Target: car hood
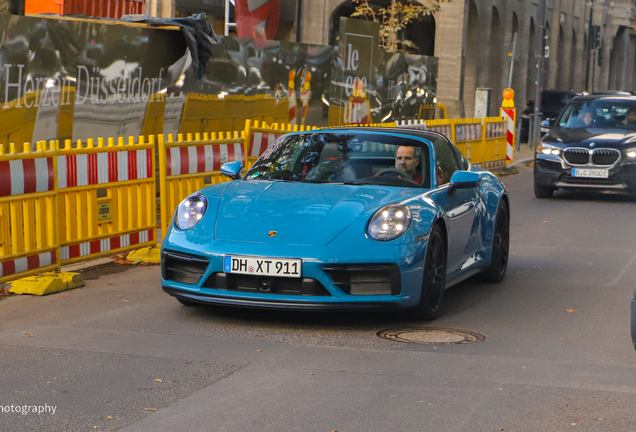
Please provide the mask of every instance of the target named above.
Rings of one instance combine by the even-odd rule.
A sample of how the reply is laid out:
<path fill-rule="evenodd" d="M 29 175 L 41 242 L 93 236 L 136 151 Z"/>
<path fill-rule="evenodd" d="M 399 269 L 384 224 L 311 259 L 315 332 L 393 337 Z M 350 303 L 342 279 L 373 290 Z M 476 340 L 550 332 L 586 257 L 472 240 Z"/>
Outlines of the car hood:
<path fill-rule="evenodd" d="M 561 142 L 567 146 L 578 146 L 587 147 L 594 143 L 593 147 L 600 148 L 600 147 L 619 148 L 623 147 L 627 145 L 636 146 L 636 134 L 633 130 L 617 129 L 600 129 L 596 128 L 584 129 L 575 129 L 558 128 L 550 130 L 549 135 L 554 141 Z"/>
<path fill-rule="evenodd" d="M 378 186 L 362 186 L 335 184 L 315 184 L 267 181 L 234 181 L 226 188 L 220 200 L 215 227 L 215 239 L 219 240 L 276 244 L 288 244 L 318 246 L 326 245 L 359 217 L 371 217 L 381 206 L 394 202 L 399 202 L 424 192 L 422 189 L 415 189 Z"/>

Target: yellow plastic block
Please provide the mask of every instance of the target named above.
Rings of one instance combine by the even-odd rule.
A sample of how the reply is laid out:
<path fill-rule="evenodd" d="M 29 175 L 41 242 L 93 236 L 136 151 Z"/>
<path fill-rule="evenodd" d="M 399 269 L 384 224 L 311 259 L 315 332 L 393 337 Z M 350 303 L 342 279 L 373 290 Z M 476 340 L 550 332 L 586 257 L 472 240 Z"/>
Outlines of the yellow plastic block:
<path fill-rule="evenodd" d="M 80 287 L 84 285 L 84 281 L 80 273 L 49 273 L 42 275 L 27 277 L 11 282 L 12 287 L 9 292 L 17 294 L 46 295 Z"/>
<path fill-rule="evenodd" d="M 160 264 L 160 246 L 150 248 L 150 247 L 143 248 L 130 252 L 127 257 L 127 261 L 131 261 L 140 260 L 137 262 L 153 263 Z"/>

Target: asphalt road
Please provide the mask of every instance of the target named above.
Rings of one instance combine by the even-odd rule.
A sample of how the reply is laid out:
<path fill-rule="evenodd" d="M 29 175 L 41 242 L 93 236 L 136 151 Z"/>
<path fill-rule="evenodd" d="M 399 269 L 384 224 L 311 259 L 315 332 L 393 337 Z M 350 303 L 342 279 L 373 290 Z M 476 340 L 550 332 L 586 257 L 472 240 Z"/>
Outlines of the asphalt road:
<path fill-rule="evenodd" d="M 0 301 L 0 431 L 92 431 L 96 430 L 157 431 L 366 431 L 631 431 L 636 429 L 636 355 L 629 336 L 629 306 L 636 280 L 636 198 L 620 194 L 557 192 L 554 199 L 538 200 L 533 197 L 531 168 L 520 168 L 519 174 L 503 178 L 512 198 L 511 255 L 508 275 L 501 285 L 470 280 L 446 291 L 445 316 L 433 322 L 419 323 L 397 314 L 359 313 L 320 314 L 184 307 L 159 290 L 159 267 L 121 266 L 86 272 L 86 288 L 44 297 L 14 296 Z M 456 345 L 420 345 L 384 340 L 375 335 L 380 329 L 438 327 L 467 330 L 484 334 L 485 341 Z M 56 406 L 56 413 L 2 413 L 9 406 L 39 406 Z"/>

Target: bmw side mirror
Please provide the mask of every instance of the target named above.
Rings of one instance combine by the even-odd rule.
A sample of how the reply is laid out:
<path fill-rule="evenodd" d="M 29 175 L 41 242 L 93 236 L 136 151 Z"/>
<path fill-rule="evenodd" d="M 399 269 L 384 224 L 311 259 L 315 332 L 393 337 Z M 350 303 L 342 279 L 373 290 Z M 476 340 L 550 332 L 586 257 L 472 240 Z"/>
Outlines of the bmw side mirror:
<path fill-rule="evenodd" d="M 460 171 L 456 171 L 452 176 L 450 180 L 448 192 L 451 197 L 458 189 L 463 189 L 474 188 L 480 185 L 482 178 L 478 173 L 469 171 Z"/>
<path fill-rule="evenodd" d="M 239 161 L 230 162 L 225 164 L 221 166 L 221 173 L 226 176 L 234 180 L 241 178 L 243 175 L 243 162 Z"/>

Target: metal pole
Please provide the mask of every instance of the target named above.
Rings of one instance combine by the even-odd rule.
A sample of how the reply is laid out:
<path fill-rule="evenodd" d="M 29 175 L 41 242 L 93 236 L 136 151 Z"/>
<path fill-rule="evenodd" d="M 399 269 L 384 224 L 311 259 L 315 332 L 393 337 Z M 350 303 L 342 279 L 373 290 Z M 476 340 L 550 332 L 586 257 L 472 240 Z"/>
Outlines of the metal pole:
<path fill-rule="evenodd" d="M 517 126 L 515 138 L 516 138 L 517 151 L 520 151 L 521 141 L 521 123 L 522 123 L 520 114 L 516 116 Z"/>
<path fill-rule="evenodd" d="M 514 66 L 514 62 L 516 53 L 517 37 L 517 33 L 515 33 L 513 38 L 513 42 L 511 56 L 510 71 L 509 73 L 508 88 L 512 88 L 512 81 Z"/>
<path fill-rule="evenodd" d="M 590 87 L 591 87 L 591 93 L 595 92 L 594 91 L 595 71 L 596 66 L 597 54 L 596 54 L 598 51 L 596 48 L 593 53 L 593 57 L 592 74 L 592 79 Z"/>
<path fill-rule="evenodd" d="M 533 148 L 534 130 L 534 114 L 530 113 L 528 117 L 528 135 L 527 144 L 529 148 Z"/>
<path fill-rule="evenodd" d="M 534 133 L 532 145 L 535 146 L 535 142 L 540 138 L 539 129 L 541 118 L 540 114 L 541 110 L 542 71 L 545 52 L 544 54 L 545 34 L 545 20 L 546 0 L 540 0 L 539 7 L 539 30 L 536 43 L 537 77 L 535 89 L 534 114 L 533 125 Z"/>

